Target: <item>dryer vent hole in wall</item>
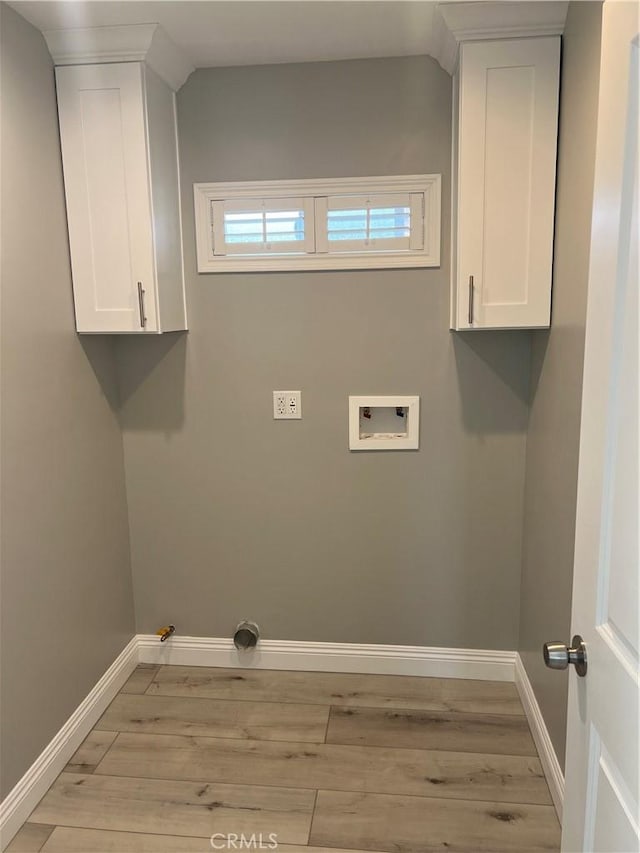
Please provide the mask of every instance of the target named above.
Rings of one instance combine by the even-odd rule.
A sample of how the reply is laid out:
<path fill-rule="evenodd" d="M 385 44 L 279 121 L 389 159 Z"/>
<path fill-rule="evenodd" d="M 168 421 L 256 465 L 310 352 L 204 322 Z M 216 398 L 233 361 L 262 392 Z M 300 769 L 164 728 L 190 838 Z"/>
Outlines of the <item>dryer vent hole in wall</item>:
<path fill-rule="evenodd" d="M 233 637 L 233 641 L 237 650 L 248 650 L 256 647 L 260 636 L 259 628 L 256 623 L 247 620 L 243 620 L 238 624 Z"/>

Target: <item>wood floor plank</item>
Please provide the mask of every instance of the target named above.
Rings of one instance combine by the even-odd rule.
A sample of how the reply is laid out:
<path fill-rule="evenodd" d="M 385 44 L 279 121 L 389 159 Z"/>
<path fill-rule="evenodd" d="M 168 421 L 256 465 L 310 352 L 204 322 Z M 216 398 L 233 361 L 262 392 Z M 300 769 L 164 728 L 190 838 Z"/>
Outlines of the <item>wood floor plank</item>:
<path fill-rule="evenodd" d="M 104 756 L 111 745 L 117 736 L 118 732 L 113 730 L 107 731 L 98 731 L 93 729 L 65 767 L 66 772 L 92 773 L 99 762 Z"/>
<path fill-rule="evenodd" d="M 156 665 L 148 664 L 139 664 L 136 668 L 123 687 L 120 692 L 128 694 L 142 694 L 149 686 L 160 667 Z"/>
<path fill-rule="evenodd" d="M 540 803 L 550 803 L 550 797 L 539 760 L 535 757 L 495 755 L 373 747 L 240 740 L 124 733 L 120 735 L 96 770 L 95 774 L 155 778 L 202 780 L 241 784 L 272 785 L 295 788 L 330 789 L 458 798 Z"/>
<path fill-rule="evenodd" d="M 312 742 L 320 743 L 324 741 L 329 712 L 329 708 L 318 705 L 306 705 L 233 701 L 175 696 L 121 694 L 116 697 L 95 728 L 128 732 L 137 732 L 209 736 L 263 740 Z"/>
<path fill-rule="evenodd" d="M 497 715 L 443 712 L 340 707 L 334 707 L 331 712 L 326 741 L 330 743 L 446 750 L 512 755 L 536 755 L 536 749 L 525 717 L 514 715 Z"/>
<path fill-rule="evenodd" d="M 310 844 L 376 850 L 389 849 L 406 853 L 442 853 L 493 853 L 558 851 L 560 846 L 560 830 L 553 806 L 507 804 L 492 802 L 475 802 L 326 791 L 319 791 Z"/>
<path fill-rule="evenodd" d="M 308 846 L 303 846 L 283 844 L 278 844 L 278 850 L 282 850 L 282 853 L 372 853 L 372 851 L 359 851 L 351 848 L 347 849 L 330 847 L 332 848 Z M 382 851 L 373 851 L 373 853 L 382 853 Z"/>
<path fill-rule="evenodd" d="M 245 786 L 146 779 L 120 778 L 62 773 L 29 818 L 31 822 L 86 828 L 209 838 L 213 833 L 277 833 L 280 840 L 298 844 L 307 843 L 316 792 L 272 787 Z"/>
<path fill-rule="evenodd" d="M 10 844 L 5 848 L 5 853 L 39 853 L 50 835 L 53 831 L 54 827 L 49 825 L 29 823 L 25 823 L 14 837 Z"/>
<path fill-rule="evenodd" d="M 209 837 L 184 837 L 172 835 L 160 835 L 67 827 L 56 827 L 43 849 L 41 853 L 209 853 L 213 850 Z"/>
<path fill-rule="evenodd" d="M 214 848 L 209 837 L 202 838 L 122 832 L 117 831 L 85 829 L 68 827 L 56 827 L 43 849 L 41 853 L 210 853 Z M 343 850 L 284 844 L 277 842 L 277 849 L 285 853 L 364 853 L 364 851 Z M 275 849 L 268 847 L 272 842 L 268 836 L 262 836 L 262 848 L 257 847 L 259 840 L 258 836 L 255 849 Z M 216 839 L 216 843 L 222 844 L 222 840 Z M 23 853 L 32 853 L 26 849 Z"/>
<path fill-rule="evenodd" d="M 460 679 L 442 679 L 404 676 L 238 669 L 174 666 L 163 666 L 147 689 L 148 694 L 243 700 L 341 705 L 365 707 L 467 712 L 494 714 L 524 714 L 514 683 L 495 682 Z"/>

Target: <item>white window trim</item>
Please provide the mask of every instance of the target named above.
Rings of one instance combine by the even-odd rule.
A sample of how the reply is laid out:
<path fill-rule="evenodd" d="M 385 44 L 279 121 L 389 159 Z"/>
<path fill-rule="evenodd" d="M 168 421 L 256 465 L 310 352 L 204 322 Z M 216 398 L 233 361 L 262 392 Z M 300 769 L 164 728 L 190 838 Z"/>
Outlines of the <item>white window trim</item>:
<path fill-rule="evenodd" d="M 441 174 L 394 176 L 294 181 L 270 181 L 252 182 L 194 183 L 194 193 L 197 267 L 198 273 L 305 270 L 331 270 L 438 267 L 440 262 L 441 208 Z M 396 193 L 424 192 L 425 199 L 423 248 L 418 250 L 316 253 L 287 256 L 274 254 L 249 257 L 213 255 L 211 210 L 213 201 L 248 198 L 295 197 L 321 198 L 326 196 L 343 194 Z"/>

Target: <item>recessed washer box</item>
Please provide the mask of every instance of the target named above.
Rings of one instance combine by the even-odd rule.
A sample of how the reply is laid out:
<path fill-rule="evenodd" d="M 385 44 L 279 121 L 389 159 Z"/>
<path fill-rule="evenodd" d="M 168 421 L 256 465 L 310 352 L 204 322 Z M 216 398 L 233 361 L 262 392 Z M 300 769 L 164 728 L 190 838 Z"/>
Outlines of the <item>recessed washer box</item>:
<path fill-rule="evenodd" d="M 418 396 L 407 396 L 386 395 L 382 396 L 349 396 L 349 450 L 414 450 L 419 448 L 419 409 L 420 401 Z"/>

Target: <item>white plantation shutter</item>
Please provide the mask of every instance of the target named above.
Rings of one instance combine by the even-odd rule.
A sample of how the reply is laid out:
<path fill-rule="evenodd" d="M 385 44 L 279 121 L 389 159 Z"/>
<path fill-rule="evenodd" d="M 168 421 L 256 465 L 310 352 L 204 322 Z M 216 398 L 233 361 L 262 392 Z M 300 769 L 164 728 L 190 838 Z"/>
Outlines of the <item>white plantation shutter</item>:
<path fill-rule="evenodd" d="M 269 198 L 265 199 L 212 200 L 212 234 L 214 255 L 245 255 L 305 253 L 314 251 L 313 200 L 306 198 Z"/>
<path fill-rule="evenodd" d="M 316 251 L 321 252 L 335 253 L 344 252 L 380 252 L 421 250 L 424 245 L 424 193 L 380 193 L 357 196 L 353 195 L 337 195 L 316 199 L 315 207 L 316 221 Z"/>

